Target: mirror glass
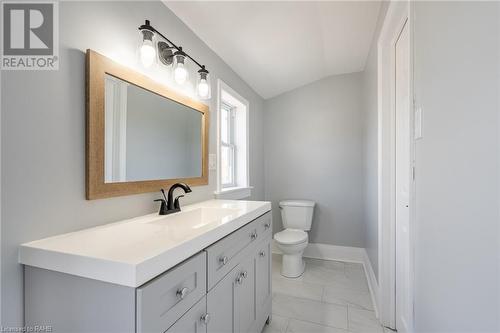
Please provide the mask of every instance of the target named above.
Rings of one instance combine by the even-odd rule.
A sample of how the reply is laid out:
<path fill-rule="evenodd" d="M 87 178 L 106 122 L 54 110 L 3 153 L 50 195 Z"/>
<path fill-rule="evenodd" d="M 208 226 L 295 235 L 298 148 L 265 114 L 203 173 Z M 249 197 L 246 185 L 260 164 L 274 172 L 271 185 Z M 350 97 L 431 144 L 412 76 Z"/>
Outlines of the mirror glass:
<path fill-rule="evenodd" d="M 181 178 L 202 177 L 202 113 L 194 109 L 159 95 L 110 75 L 106 74 L 105 81 L 105 182 L 109 183 Z"/>

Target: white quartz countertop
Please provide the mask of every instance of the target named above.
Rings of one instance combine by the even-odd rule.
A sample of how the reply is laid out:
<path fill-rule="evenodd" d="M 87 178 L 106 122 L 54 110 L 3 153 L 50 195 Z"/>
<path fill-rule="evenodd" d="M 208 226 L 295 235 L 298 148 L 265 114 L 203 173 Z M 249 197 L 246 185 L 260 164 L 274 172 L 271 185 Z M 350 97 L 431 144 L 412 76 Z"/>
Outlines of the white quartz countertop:
<path fill-rule="evenodd" d="M 183 207 L 181 212 L 163 216 L 152 214 L 30 242 L 20 245 L 19 260 L 22 264 L 131 287 L 137 287 L 174 266 L 258 217 L 271 210 L 271 202 L 259 201 L 211 200 Z"/>

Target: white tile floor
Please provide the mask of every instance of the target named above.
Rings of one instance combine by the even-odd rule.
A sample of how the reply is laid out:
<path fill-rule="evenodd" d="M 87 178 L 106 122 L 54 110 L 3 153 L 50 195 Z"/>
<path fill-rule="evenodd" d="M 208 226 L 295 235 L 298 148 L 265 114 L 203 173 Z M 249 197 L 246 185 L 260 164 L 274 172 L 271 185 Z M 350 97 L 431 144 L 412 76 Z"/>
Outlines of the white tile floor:
<path fill-rule="evenodd" d="M 311 259 L 306 259 L 306 270 L 302 276 L 295 279 L 286 278 L 280 275 L 281 261 L 281 256 L 273 255 L 273 313 L 271 325 L 265 327 L 263 333 L 337 333 L 341 332 L 364 333 L 383 333 L 384 331 L 375 316 L 367 282 L 362 265 L 342 262 Z"/>

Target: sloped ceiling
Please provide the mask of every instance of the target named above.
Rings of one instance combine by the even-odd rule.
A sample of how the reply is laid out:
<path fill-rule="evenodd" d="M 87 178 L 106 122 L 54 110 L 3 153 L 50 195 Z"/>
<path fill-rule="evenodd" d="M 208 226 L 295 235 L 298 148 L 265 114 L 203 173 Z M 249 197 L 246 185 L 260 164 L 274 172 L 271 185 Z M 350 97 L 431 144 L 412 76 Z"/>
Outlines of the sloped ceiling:
<path fill-rule="evenodd" d="M 181 1 L 164 3 L 260 95 L 266 99 L 328 76 L 363 71 L 375 28 L 380 6 L 379 1 L 336 1 L 310 2 L 226 1 L 219 2 L 209 1 Z"/>

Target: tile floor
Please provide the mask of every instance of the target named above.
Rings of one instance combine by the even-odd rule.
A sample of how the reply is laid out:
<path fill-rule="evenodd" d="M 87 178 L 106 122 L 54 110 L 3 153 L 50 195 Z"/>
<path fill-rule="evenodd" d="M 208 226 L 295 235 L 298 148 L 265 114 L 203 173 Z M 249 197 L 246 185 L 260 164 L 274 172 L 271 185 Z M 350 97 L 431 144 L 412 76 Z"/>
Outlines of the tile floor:
<path fill-rule="evenodd" d="M 286 278 L 280 275 L 281 261 L 281 256 L 273 254 L 273 315 L 271 325 L 265 326 L 263 333 L 357 333 L 381 333 L 385 331 L 376 319 L 363 267 L 361 264 L 357 264 L 313 259 L 306 259 L 306 270 L 302 276 L 295 279 Z"/>

